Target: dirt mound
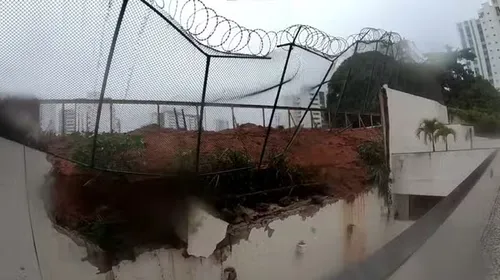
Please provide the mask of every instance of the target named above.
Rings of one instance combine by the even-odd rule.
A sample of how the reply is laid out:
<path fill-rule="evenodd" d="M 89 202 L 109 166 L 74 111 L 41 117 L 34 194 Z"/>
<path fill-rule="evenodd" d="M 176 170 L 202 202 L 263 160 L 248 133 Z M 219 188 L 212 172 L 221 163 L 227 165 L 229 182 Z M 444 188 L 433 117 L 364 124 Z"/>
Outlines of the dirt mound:
<path fill-rule="evenodd" d="M 52 194 L 54 209 L 53 217 L 56 223 L 68 229 L 77 231 L 107 251 L 116 251 L 144 246 L 182 245 L 173 232 L 177 217 L 184 215 L 184 201 L 191 196 L 203 197 L 219 217 L 233 224 L 256 224 L 258 219 L 278 213 L 282 216 L 289 212 L 296 213 L 300 205 L 320 204 L 326 199 L 352 198 L 368 188 L 366 167 L 358 156 L 357 147 L 362 143 L 380 136 L 380 129 L 356 129 L 342 132 L 314 129 L 302 129 L 287 153 L 288 166 L 300 166 L 300 172 L 293 168 L 284 170 L 269 158 L 282 151 L 292 136 L 294 130 L 284 129 L 272 129 L 267 147 L 266 168 L 215 175 L 178 174 L 159 177 L 119 174 L 83 169 L 65 160 L 52 158 L 56 180 Z M 150 173 L 164 173 L 177 163 L 179 153 L 195 151 L 198 134 L 194 131 L 180 131 L 149 126 L 133 131 L 129 135 L 140 135 L 144 142 L 144 150 L 132 171 Z M 249 162 L 258 162 L 265 137 L 266 128 L 248 124 L 238 128 L 215 132 L 207 131 L 202 134 L 201 161 L 222 148 L 229 148 L 233 151 L 243 151 L 249 158 Z M 69 157 L 75 143 L 63 139 L 51 145 L 52 152 Z M 251 180 L 254 185 L 246 187 Z"/>

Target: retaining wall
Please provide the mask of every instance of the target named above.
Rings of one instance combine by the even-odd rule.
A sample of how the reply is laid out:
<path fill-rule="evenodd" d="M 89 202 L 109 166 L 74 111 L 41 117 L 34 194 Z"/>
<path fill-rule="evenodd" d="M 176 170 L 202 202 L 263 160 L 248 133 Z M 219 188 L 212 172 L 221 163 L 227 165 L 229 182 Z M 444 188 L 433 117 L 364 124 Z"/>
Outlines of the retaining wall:
<path fill-rule="evenodd" d="M 212 256 L 208 258 L 184 257 L 179 250 L 157 250 L 140 254 L 135 262 L 125 261 L 114 267 L 111 272 L 102 274 L 86 260 L 86 249 L 70 238 L 56 230 L 47 214 L 50 204 L 49 194 L 51 181 L 49 174 L 51 166 L 47 161 L 45 154 L 4 139 L 0 138 L 0 152 L 3 156 L 0 160 L 0 179 L 2 211 L 0 215 L 0 221 L 3 225 L 0 243 L 0 279 L 102 280 L 115 279 L 121 280 L 144 279 L 207 279 L 220 280 L 225 267 L 234 267 L 240 279 L 320 279 L 340 271 L 348 264 L 363 259 L 402 231 L 412 223 L 396 222 L 388 217 L 382 202 L 375 193 L 368 193 L 359 197 L 352 203 L 341 201 L 325 206 L 312 216 L 304 218 L 298 215 L 272 221 L 267 226 L 251 230 L 248 239 L 225 249 L 227 258 L 221 261 Z M 297 246 L 302 240 L 304 244 L 298 252 Z"/>

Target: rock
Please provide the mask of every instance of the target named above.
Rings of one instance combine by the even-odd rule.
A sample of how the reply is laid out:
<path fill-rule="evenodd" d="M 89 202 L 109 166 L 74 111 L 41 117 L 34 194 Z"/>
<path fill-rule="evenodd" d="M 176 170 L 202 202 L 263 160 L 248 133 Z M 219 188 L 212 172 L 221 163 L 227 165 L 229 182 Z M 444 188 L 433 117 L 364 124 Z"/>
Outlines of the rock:
<path fill-rule="evenodd" d="M 288 197 L 284 197 L 279 200 L 278 205 L 283 206 L 281 207 L 286 207 L 292 204 L 292 200 L 291 198 L 287 196 Z"/>
<path fill-rule="evenodd" d="M 314 204 L 319 205 L 323 205 L 325 198 L 324 196 L 316 195 L 315 195 L 311 197 L 311 202 Z"/>
<path fill-rule="evenodd" d="M 265 212 L 269 210 L 270 208 L 270 204 L 266 203 L 257 203 L 255 209 L 257 210 L 255 211 L 261 212 Z"/>

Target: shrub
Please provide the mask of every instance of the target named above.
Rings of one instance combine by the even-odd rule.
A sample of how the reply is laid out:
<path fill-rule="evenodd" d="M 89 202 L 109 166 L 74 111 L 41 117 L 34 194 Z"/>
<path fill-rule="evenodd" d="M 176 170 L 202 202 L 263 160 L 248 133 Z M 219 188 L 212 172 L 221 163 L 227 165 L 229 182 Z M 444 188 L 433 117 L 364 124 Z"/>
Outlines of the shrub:
<path fill-rule="evenodd" d="M 144 149 L 145 145 L 142 137 L 140 136 L 124 134 L 104 133 L 97 136 L 96 146 L 95 167 L 113 170 L 132 170 L 137 160 Z M 92 155 L 94 138 L 92 134 L 84 134 L 74 133 L 69 136 L 75 147 L 72 153 L 72 157 L 73 159 L 83 163 L 90 164 Z"/>
<path fill-rule="evenodd" d="M 452 116 L 458 116 L 462 120 L 468 124 L 474 126 L 474 129 L 477 134 L 488 135 L 496 134 L 500 133 L 500 114 L 496 113 L 479 111 L 480 110 L 464 110 L 452 108 L 448 108 L 449 112 Z"/>
<path fill-rule="evenodd" d="M 390 183 L 389 175 L 390 171 L 388 164 L 386 163 L 383 143 L 382 139 L 378 139 L 374 141 L 368 141 L 361 144 L 358 148 L 358 152 L 359 156 L 367 166 L 368 168 L 370 179 L 369 177 L 370 182 L 375 183 L 378 190 L 379 197 L 383 198 L 387 206 L 390 206 L 392 203 L 392 197 L 389 183 Z"/>

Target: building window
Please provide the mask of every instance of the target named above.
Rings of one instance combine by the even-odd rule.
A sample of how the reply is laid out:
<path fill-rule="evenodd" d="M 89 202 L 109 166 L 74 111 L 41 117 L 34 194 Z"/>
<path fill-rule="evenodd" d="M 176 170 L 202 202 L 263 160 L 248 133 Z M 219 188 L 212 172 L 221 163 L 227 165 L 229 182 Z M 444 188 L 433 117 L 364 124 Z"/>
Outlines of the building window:
<path fill-rule="evenodd" d="M 479 18 L 483 18 L 484 16 L 484 12 L 480 12 L 482 13 L 479 13 Z"/>
<path fill-rule="evenodd" d="M 497 15 L 498 17 L 500 14 L 500 8 L 499 7 L 495 7 Z"/>

